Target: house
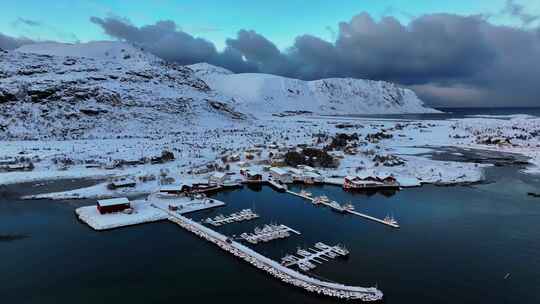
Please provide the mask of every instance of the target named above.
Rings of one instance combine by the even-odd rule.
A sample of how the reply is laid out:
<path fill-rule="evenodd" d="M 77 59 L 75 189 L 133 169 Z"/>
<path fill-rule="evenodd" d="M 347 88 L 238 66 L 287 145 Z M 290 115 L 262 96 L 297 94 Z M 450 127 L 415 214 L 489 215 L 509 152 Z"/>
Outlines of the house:
<path fill-rule="evenodd" d="M 245 178 L 247 183 L 258 183 L 262 182 L 262 174 L 256 171 L 251 170 L 247 169 L 241 169 L 240 172 Z"/>
<path fill-rule="evenodd" d="M 302 177 L 303 178 L 303 182 L 307 184 L 315 184 L 322 183 L 324 182 L 324 178 L 321 175 L 314 172 L 305 172 Z"/>
<path fill-rule="evenodd" d="M 226 173 L 220 172 L 215 172 L 209 176 L 209 183 L 217 184 L 221 184 L 227 180 L 229 179 L 229 177 Z"/>
<path fill-rule="evenodd" d="M 306 165 L 298 165 L 297 168 L 303 170 L 303 171 L 312 172 L 316 172 L 318 171 L 314 168 L 310 166 Z"/>
<path fill-rule="evenodd" d="M 343 189 L 356 189 L 377 188 L 381 189 L 394 188 L 399 188 L 399 184 L 394 176 L 390 174 L 380 174 L 378 175 L 371 171 L 364 171 L 354 176 L 349 176 L 345 177 L 344 182 Z"/>
<path fill-rule="evenodd" d="M 302 170 L 294 168 L 290 168 L 287 170 L 291 173 L 293 181 L 293 182 L 298 183 L 304 182 L 303 181 L 303 176 L 304 172 Z"/>
<path fill-rule="evenodd" d="M 10 172 L 19 171 L 31 171 L 34 169 L 34 165 L 30 162 L 26 163 L 22 163 L 10 164 L 0 166 L 0 171 L 6 171 Z"/>
<path fill-rule="evenodd" d="M 134 179 L 130 178 L 122 177 L 124 178 L 119 178 L 113 179 L 113 180 L 109 185 L 110 188 L 113 189 L 123 188 L 130 187 L 134 187 L 136 186 L 136 182 Z"/>
<path fill-rule="evenodd" d="M 240 161 L 241 158 L 239 154 L 234 154 L 230 156 L 229 159 L 230 162 L 235 162 Z"/>
<path fill-rule="evenodd" d="M 289 171 L 282 168 L 277 167 L 273 167 L 271 168 L 270 169 L 270 176 L 271 176 L 273 180 L 278 181 L 285 184 L 287 183 L 291 183 L 293 182 L 293 178 L 290 172 Z"/>
<path fill-rule="evenodd" d="M 129 200 L 127 198 L 123 197 L 124 198 L 118 198 L 99 200 L 97 202 L 97 210 L 98 210 L 100 214 L 105 214 L 110 213 L 121 212 L 127 209 L 131 208 Z"/>
<path fill-rule="evenodd" d="M 382 187 L 384 185 L 380 182 L 375 180 L 363 178 L 358 176 L 346 176 L 344 179 L 343 189 L 365 189 Z"/>
<path fill-rule="evenodd" d="M 159 190 L 160 193 L 175 194 L 179 194 L 183 193 L 188 192 L 191 190 L 191 186 L 184 184 L 176 184 L 174 185 L 162 185 Z"/>

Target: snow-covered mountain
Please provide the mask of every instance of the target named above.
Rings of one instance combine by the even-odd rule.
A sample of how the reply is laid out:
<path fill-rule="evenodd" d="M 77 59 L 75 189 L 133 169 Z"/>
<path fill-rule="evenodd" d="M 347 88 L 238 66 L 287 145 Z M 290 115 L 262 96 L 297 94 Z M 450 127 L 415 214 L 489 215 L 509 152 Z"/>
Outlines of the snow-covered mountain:
<path fill-rule="evenodd" d="M 435 111 L 424 106 L 412 91 L 400 88 L 390 83 L 350 79 L 328 79 L 309 82 L 264 74 L 235 74 L 225 69 L 207 64 L 198 64 L 186 67 L 164 61 L 135 46 L 120 42 L 93 42 L 82 44 L 41 43 L 24 46 L 14 51 L 0 51 L 0 139 L 29 139 L 104 138 L 159 136 L 177 133 L 196 128 L 212 128 L 238 125 L 244 121 L 278 113 L 305 111 L 321 114 L 406 113 L 422 113 Z"/>
<path fill-rule="evenodd" d="M 81 45 L 57 44 L 38 44 L 25 46 L 13 52 L 0 52 L 0 139 L 75 138 L 140 136 L 152 136 L 185 130 L 188 126 L 192 127 L 212 125 L 219 126 L 245 117 L 226 106 L 226 102 L 210 99 L 214 97 L 206 83 L 194 75 L 191 69 L 178 65 L 165 62 L 131 45 L 117 42 L 97 42 Z"/>
<path fill-rule="evenodd" d="M 272 75 L 248 73 L 242 74 L 235 74 L 230 71 L 204 63 L 189 66 L 197 76 L 205 81 L 211 89 L 225 96 L 231 96 L 236 102 L 238 111 L 253 113 L 261 112 L 268 113 L 291 111 L 308 111 L 319 114 L 389 114 L 412 113 L 434 113 L 438 111 L 425 106 L 412 90 L 402 88 L 392 83 L 377 81 L 347 78 L 335 78 L 312 81 L 305 81 Z"/>

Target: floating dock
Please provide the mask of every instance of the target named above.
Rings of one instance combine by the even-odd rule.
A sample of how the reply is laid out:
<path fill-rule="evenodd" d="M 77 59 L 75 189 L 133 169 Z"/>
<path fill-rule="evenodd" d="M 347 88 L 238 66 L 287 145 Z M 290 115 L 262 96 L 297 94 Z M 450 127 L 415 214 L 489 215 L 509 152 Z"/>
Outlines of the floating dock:
<path fill-rule="evenodd" d="M 275 277 L 284 282 L 313 293 L 341 299 L 369 301 L 380 301 L 383 297 L 383 293 L 375 287 L 367 288 L 363 287 L 351 286 L 324 281 L 311 277 L 284 266 L 277 262 L 256 252 L 249 248 L 205 226 L 176 213 L 165 210 L 170 215 L 169 220 L 200 237 L 209 241 L 226 251 Z"/>
<path fill-rule="evenodd" d="M 386 217 L 385 219 L 381 219 L 361 213 L 350 208 L 339 205 L 336 201 L 322 200 L 317 197 L 313 197 L 305 195 L 288 190 L 287 189 L 286 193 L 297 196 L 310 201 L 315 205 L 321 204 L 331 208 L 335 211 L 342 213 L 347 213 L 361 217 L 369 220 L 389 226 L 393 228 L 400 228 L 400 227 L 396 220 L 390 217 Z"/>
<path fill-rule="evenodd" d="M 345 248 L 339 245 L 331 246 L 325 244 L 321 242 L 317 242 L 314 247 L 316 248 L 301 249 L 299 248 L 296 253 L 298 256 L 289 254 L 282 258 L 281 264 L 287 267 L 290 267 L 295 265 L 300 269 L 304 271 L 308 271 L 316 268 L 316 264 L 321 264 L 337 257 L 345 257 L 349 255 L 349 251 Z"/>
<path fill-rule="evenodd" d="M 227 224 L 238 222 L 253 220 L 259 218 L 259 215 L 255 213 L 250 209 L 244 209 L 239 212 L 231 214 L 227 216 L 219 215 L 213 218 L 206 218 L 203 222 L 211 225 L 217 227 Z"/>
<path fill-rule="evenodd" d="M 253 244 L 257 244 L 260 242 L 268 242 L 272 240 L 286 238 L 290 236 L 290 232 L 300 235 L 301 233 L 285 225 L 280 225 L 270 224 L 266 225 L 262 228 L 257 227 L 254 229 L 254 233 L 241 233 L 240 238 L 248 242 Z"/>

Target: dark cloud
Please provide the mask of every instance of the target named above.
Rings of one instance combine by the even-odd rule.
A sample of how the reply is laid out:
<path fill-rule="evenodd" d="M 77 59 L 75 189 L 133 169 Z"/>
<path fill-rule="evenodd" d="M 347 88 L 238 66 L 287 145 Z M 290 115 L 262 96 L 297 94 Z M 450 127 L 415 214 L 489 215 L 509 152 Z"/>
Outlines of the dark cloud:
<path fill-rule="evenodd" d="M 263 72 L 310 80 L 328 77 L 351 77 L 393 81 L 414 88 L 426 100 L 439 105 L 539 105 L 540 87 L 536 84 L 540 76 L 540 29 L 521 29 L 491 24 L 485 16 L 463 16 L 448 14 L 433 14 L 416 17 L 406 26 L 393 17 L 384 17 L 378 22 L 366 13 L 361 13 L 347 22 L 339 23 L 335 39 L 330 42 L 311 35 L 299 35 L 292 46 L 286 50 L 279 50 L 273 42 L 252 30 L 240 30 L 235 38 L 226 39 L 225 51 L 219 52 L 211 42 L 181 31 L 173 21 L 161 21 L 151 25 L 137 27 L 122 19 L 93 17 L 91 21 L 101 26 L 109 36 L 141 45 L 162 58 L 184 64 L 207 62 L 225 67 L 236 72 Z M 506 11 L 528 24 L 536 20 L 534 16 L 527 14 L 523 8 L 508 0 Z"/>
<path fill-rule="evenodd" d="M 214 44 L 204 39 L 194 37 L 178 29 L 176 25 L 173 21 L 160 21 L 154 24 L 141 27 L 137 27 L 131 24 L 126 20 L 111 17 L 103 19 L 96 17 L 91 17 L 91 22 L 100 25 L 104 30 L 106 34 L 112 37 L 141 45 L 151 52 L 165 59 L 185 64 L 196 62 L 206 61 L 218 55 Z"/>
<path fill-rule="evenodd" d="M 17 48 L 25 44 L 33 43 L 34 42 L 30 39 L 22 37 L 18 38 L 8 36 L 1 33 L 0 34 L 0 48 L 3 49 L 8 50 L 12 50 Z"/>

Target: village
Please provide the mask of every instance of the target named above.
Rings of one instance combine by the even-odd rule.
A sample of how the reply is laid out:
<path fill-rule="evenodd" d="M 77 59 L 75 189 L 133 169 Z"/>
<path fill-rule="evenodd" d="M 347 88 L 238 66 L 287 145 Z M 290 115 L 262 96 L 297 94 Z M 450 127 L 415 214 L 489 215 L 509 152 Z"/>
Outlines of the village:
<path fill-rule="evenodd" d="M 289 237 L 292 233 L 300 236 L 301 232 L 282 224 L 266 224 L 262 228 L 256 227 L 252 233 L 243 232 L 238 238 L 223 235 L 207 226 L 219 227 L 226 224 L 257 219 L 261 217 L 250 209 L 244 209 L 226 216 L 221 215 L 196 222 L 184 216 L 188 214 L 207 209 L 224 206 L 225 203 L 211 198 L 212 193 L 230 188 L 271 186 L 274 190 L 287 194 L 283 190 L 293 183 L 311 185 L 325 183 L 325 178 L 314 168 L 307 166 L 298 166 L 297 168 L 275 167 L 264 167 L 260 170 L 241 168 L 238 173 L 211 172 L 206 181 L 200 179 L 182 183 L 164 185 L 143 200 L 130 200 L 125 197 L 97 200 L 96 205 L 77 208 L 75 212 L 80 220 L 95 230 L 100 231 L 165 220 L 171 221 L 228 251 L 285 282 L 311 292 L 344 299 L 359 299 L 365 301 L 376 301 L 382 299 L 382 292 L 375 288 L 356 287 L 322 281 L 309 276 L 307 272 L 315 267 L 314 262 L 321 263 L 339 255 L 345 256 L 350 253 L 343 247 L 326 245 L 321 242 L 317 243 L 315 253 L 303 250 L 297 252 L 304 258 L 295 258 L 291 255 L 285 256 L 281 263 L 273 261 L 238 243 L 242 241 L 255 245 Z M 399 183 L 391 176 L 380 178 L 373 176 L 346 176 L 341 183 L 345 191 L 359 191 L 385 189 L 399 190 Z M 335 207 L 324 197 L 311 198 L 309 192 L 293 193 L 293 194 L 314 201 L 314 205 L 325 204 L 339 212 L 352 211 L 339 205 Z M 123 179 L 111 182 L 109 189 L 133 187 L 135 182 Z M 378 222 L 396 228 L 400 228 L 394 219 L 386 218 L 382 220 L 372 218 Z M 334 178 L 329 182 L 334 185 L 339 184 L 339 179 Z M 291 269 L 292 266 L 297 266 L 299 270 L 307 274 Z"/>
<path fill-rule="evenodd" d="M 300 121 L 293 117 L 273 118 L 256 128 L 212 130 L 206 129 L 178 134 L 178 138 L 147 140 L 138 139 L 88 140 L 42 145 L 38 142 L 25 142 L 6 146 L 9 154 L 0 161 L 0 183 L 69 178 L 95 179 L 95 185 L 65 191 L 27 195 L 26 199 L 81 199 L 94 200 L 95 204 L 77 208 L 75 212 L 78 219 L 96 231 L 101 231 L 160 221 L 170 221 L 212 243 L 283 281 L 308 291 L 333 297 L 349 299 L 379 300 L 383 293 L 375 288 L 356 287 L 330 283 L 309 276 L 309 272 L 319 264 L 337 257 L 351 254 L 342 246 L 331 246 L 319 241 L 314 248 L 298 251 L 297 256 L 287 255 L 279 263 L 260 254 L 250 247 L 300 235 L 303 231 L 263 218 L 252 209 L 239 209 L 228 215 L 220 215 L 198 221 L 187 218 L 191 214 L 224 206 L 225 202 L 213 198 L 214 194 L 241 188 L 258 189 L 268 186 L 280 194 L 298 197 L 317 208 L 328 208 L 338 214 L 394 229 L 400 229 L 399 219 L 390 215 L 380 218 L 360 212 L 351 201 L 337 201 L 325 195 L 313 195 L 308 188 L 312 186 L 326 185 L 350 192 L 394 194 L 409 187 L 418 187 L 424 184 L 453 185 L 479 182 L 483 180 L 483 169 L 490 164 L 434 160 L 424 154 L 437 153 L 437 146 L 455 145 L 464 149 L 482 148 L 523 149 L 523 146 L 513 146 L 502 140 L 489 144 L 481 139 L 490 129 L 478 134 L 467 122 L 430 121 L 426 122 L 333 118 L 324 120 L 314 117 L 305 117 Z M 256 220 L 266 223 L 236 236 L 227 236 L 216 230 L 221 226 Z M 440 136 L 451 131 L 455 132 L 445 137 Z"/>

